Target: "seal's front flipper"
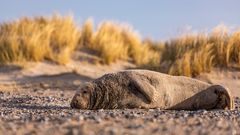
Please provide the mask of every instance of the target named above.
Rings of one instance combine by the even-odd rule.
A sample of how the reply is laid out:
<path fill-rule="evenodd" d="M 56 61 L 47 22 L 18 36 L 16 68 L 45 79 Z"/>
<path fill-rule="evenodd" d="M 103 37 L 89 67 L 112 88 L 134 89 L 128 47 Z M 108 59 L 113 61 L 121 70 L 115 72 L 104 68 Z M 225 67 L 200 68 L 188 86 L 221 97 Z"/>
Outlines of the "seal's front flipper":
<path fill-rule="evenodd" d="M 207 89 L 211 89 L 215 91 L 214 92 L 218 97 L 217 104 L 215 109 L 226 109 L 233 110 L 235 108 L 234 105 L 234 100 L 231 94 L 229 89 L 220 85 L 213 85 Z"/>
<path fill-rule="evenodd" d="M 148 102 L 152 102 L 152 101 L 154 98 L 154 93 L 155 89 L 150 83 L 145 80 L 135 79 L 136 80 L 131 80 L 130 85 L 129 83 L 131 90 L 132 90 L 136 92 L 141 94 Z"/>

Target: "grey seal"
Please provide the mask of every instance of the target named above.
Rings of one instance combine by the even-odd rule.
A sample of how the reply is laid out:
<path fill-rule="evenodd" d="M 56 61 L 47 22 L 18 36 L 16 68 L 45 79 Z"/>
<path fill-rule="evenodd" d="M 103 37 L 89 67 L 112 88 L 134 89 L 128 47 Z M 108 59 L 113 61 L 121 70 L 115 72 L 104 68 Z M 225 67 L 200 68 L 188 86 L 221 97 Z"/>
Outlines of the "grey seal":
<path fill-rule="evenodd" d="M 146 70 L 126 70 L 114 73 L 106 74 L 99 78 L 90 82 L 86 83 L 80 90 L 76 92 L 70 104 L 72 108 L 83 109 L 112 109 L 135 108 L 143 108 L 147 109 L 154 108 L 166 109 L 181 110 L 193 110 L 204 109 L 208 110 L 213 109 L 234 109 L 233 99 L 229 90 L 221 85 L 213 85 L 194 79 L 188 77 L 180 76 L 173 76 L 157 72 Z"/>

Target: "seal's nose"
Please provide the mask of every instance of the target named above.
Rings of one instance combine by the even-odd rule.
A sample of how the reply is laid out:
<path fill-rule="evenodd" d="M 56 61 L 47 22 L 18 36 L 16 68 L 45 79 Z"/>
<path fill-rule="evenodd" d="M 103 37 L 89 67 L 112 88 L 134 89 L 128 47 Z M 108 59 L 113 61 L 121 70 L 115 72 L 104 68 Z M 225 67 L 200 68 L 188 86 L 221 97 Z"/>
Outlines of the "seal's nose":
<path fill-rule="evenodd" d="M 77 92 L 73 97 L 71 101 L 70 106 L 72 108 L 76 108 L 77 106 L 77 104 L 78 100 L 76 100 L 79 95 Z"/>
<path fill-rule="evenodd" d="M 70 104 L 71 108 L 77 108 L 78 102 L 78 100 L 76 100 L 76 96 L 79 96 L 79 94 L 78 94 L 74 96 Z"/>
<path fill-rule="evenodd" d="M 73 99 L 70 104 L 71 109 L 72 108 L 75 108 L 76 106 L 76 104 Z"/>

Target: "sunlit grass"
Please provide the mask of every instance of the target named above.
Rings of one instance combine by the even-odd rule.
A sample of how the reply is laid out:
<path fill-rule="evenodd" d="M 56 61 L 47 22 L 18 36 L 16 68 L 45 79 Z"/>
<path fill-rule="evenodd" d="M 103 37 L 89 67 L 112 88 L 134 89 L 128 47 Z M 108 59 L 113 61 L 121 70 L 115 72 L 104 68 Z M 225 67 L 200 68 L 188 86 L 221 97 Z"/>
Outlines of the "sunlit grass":
<path fill-rule="evenodd" d="M 62 64 L 66 64 L 69 60 L 71 54 L 75 48 L 78 42 L 80 34 L 78 29 L 73 20 L 71 16 L 63 17 L 56 15 L 49 17 L 40 17 L 28 18 L 24 17 L 19 19 L 15 21 L 2 23 L 0 25 L 0 63 L 2 64 L 11 62 L 32 61 L 41 61 L 47 59 Z"/>
<path fill-rule="evenodd" d="M 92 44 L 94 30 L 93 30 L 94 28 L 93 27 L 94 23 L 93 25 L 93 19 L 90 19 L 86 20 L 82 27 L 81 34 L 81 36 L 79 40 L 79 45 L 80 47 L 84 46 L 88 46 Z"/>
<path fill-rule="evenodd" d="M 170 74 L 175 75 L 196 76 L 203 72 L 210 72 L 213 67 L 228 68 L 234 66 L 240 67 L 239 59 L 240 60 L 239 54 L 240 50 L 240 33 L 239 31 L 229 34 L 225 26 L 218 26 L 209 34 L 195 34 L 185 35 L 175 39 L 171 39 L 171 40 L 165 43 L 165 47 L 161 57 L 161 63 L 158 68 L 162 71 Z"/>
<path fill-rule="evenodd" d="M 187 34 L 165 41 L 154 41 L 150 39 L 142 40 L 137 31 L 127 24 L 110 21 L 103 21 L 94 29 L 93 19 L 89 19 L 82 25 L 80 29 L 76 26 L 71 16 L 67 16 L 63 17 L 58 15 L 54 15 L 50 17 L 33 17 L 35 18 L 24 17 L 14 21 L 2 23 L 0 25 L 0 64 L 13 63 L 11 62 L 22 63 L 30 61 L 39 61 L 48 60 L 56 62 L 60 64 L 65 64 L 71 59 L 71 55 L 80 48 L 85 47 L 91 50 L 101 59 L 103 64 L 110 64 L 120 60 L 132 62 L 139 67 L 150 69 L 174 75 L 182 75 L 194 77 L 204 72 L 210 72 L 212 68 L 216 67 L 225 68 L 229 68 L 235 66 L 240 67 L 240 31 L 230 32 L 226 26 L 220 25 L 215 28 L 209 33 Z"/>
<path fill-rule="evenodd" d="M 83 29 L 82 33 L 82 37 L 88 37 L 90 38 L 84 40 L 88 42 L 89 43 L 85 45 L 91 49 L 95 51 L 96 51 L 97 55 L 102 58 L 103 62 L 104 63 L 109 64 L 117 61 L 118 60 L 129 60 L 138 65 L 148 62 L 150 57 L 153 57 L 153 55 L 148 46 L 147 46 L 143 44 L 142 43 L 141 39 L 137 32 L 134 31 L 130 25 L 114 22 L 108 21 L 104 21 L 98 25 L 96 32 L 95 31 L 94 34 L 87 34 L 89 33 L 93 33 L 92 30 L 93 30 L 92 22 L 86 22 Z M 87 35 L 91 35 L 92 36 L 87 36 Z"/>

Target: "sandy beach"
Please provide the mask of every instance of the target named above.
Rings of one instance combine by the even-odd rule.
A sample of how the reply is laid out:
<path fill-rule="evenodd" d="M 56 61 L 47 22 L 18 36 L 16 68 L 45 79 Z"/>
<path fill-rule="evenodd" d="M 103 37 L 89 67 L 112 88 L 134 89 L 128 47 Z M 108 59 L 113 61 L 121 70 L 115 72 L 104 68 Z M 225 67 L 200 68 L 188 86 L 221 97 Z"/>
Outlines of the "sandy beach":
<path fill-rule="evenodd" d="M 218 110 L 208 111 L 204 110 L 194 111 L 169 111 L 157 109 L 150 109 L 144 110 L 140 109 L 108 110 L 99 110 L 95 111 L 87 110 L 79 110 L 71 109 L 69 104 L 73 95 L 83 83 L 97 78 L 106 73 L 115 72 L 120 70 L 124 70 L 130 67 L 132 68 L 135 66 L 125 62 L 119 62 L 109 66 L 98 64 L 98 65 L 79 60 L 81 61 L 73 61 L 67 65 L 57 65 L 45 62 L 39 63 L 30 63 L 23 69 L 12 65 L 0 67 L 0 95 L 1 117 L 0 121 L 1 125 L 0 130 L 1 134 L 5 133 L 12 134 L 101 134 L 107 134 L 111 135 L 116 134 L 201 134 L 240 134 L 240 113 L 239 86 L 240 72 L 236 71 L 221 71 L 216 69 L 210 73 L 205 73 L 196 78 L 213 84 L 221 84 L 229 88 L 236 100 L 235 101 L 236 108 L 231 111 Z"/>

